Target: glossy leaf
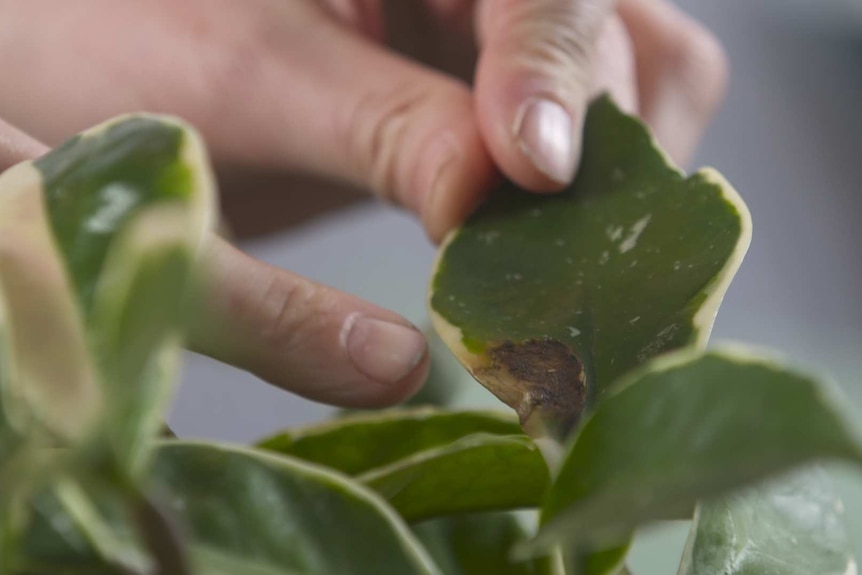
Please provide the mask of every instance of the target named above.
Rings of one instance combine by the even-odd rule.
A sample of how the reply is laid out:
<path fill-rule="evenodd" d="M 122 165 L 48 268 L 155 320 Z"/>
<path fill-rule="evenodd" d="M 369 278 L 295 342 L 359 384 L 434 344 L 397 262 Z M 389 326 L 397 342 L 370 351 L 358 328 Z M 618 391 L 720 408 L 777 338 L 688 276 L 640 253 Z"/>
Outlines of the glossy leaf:
<path fill-rule="evenodd" d="M 91 325 L 91 342 L 99 360 L 103 379 L 108 385 L 111 404 L 105 424 L 117 457 L 124 461 L 122 467 L 138 472 L 150 442 L 159 433 L 163 418 L 163 408 L 169 397 L 177 369 L 182 340 L 182 311 L 180 306 L 193 265 L 193 252 L 187 238 L 188 216 L 181 210 L 153 210 L 138 217 L 122 244 L 116 246 L 112 256 L 124 259 L 126 263 L 113 266 L 105 277 L 107 288 L 99 292 Z"/>
<path fill-rule="evenodd" d="M 611 543 L 645 522 L 673 518 L 693 507 L 697 500 L 708 498 L 818 459 L 837 458 L 862 463 L 862 444 L 859 432 L 844 415 L 829 387 L 811 378 L 785 369 L 771 362 L 733 351 L 703 353 L 687 350 L 658 359 L 624 380 L 616 393 L 606 399 L 584 425 L 563 461 L 560 473 L 543 504 L 543 527 L 531 548 L 542 548 L 561 541 L 582 545 Z"/>
<path fill-rule="evenodd" d="M 135 218 L 150 208 L 169 205 L 190 207 L 187 225 L 190 242 L 200 242 L 212 219 L 212 179 L 206 156 L 199 138 L 190 127 L 172 118 L 146 115 L 118 117 L 72 138 L 33 163 L 44 179 L 45 197 L 53 232 L 79 299 L 88 318 L 92 312 L 102 276 L 110 266 L 112 244 Z"/>
<path fill-rule="evenodd" d="M 61 259 L 54 246 L 43 198 L 41 176 L 28 162 L 7 170 L 0 177 L 0 294 L 2 305 L 4 361 L 1 393 L 4 421 L 20 435 L 33 437 L 37 430 L 67 440 L 77 440 L 87 433 L 96 420 L 102 401 L 93 362 L 89 355 L 80 313 Z"/>
<path fill-rule="evenodd" d="M 448 237 L 440 252 L 432 283 L 429 306 L 436 330 L 475 378 L 517 412 L 530 435 L 537 438 L 546 435 L 560 439 L 621 375 L 663 351 L 706 341 L 720 301 L 747 248 L 751 231 L 749 213 L 740 198 L 716 171 L 706 169 L 686 179 L 658 149 L 642 123 L 618 110 L 605 96 L 591 106 L 585 125 L 583 154 L 576 181 L 559 195 L 531 194 L 508 184 L 497 190 L 467 223 Z"/>
<path fill-rule="evenodd" d="M 21 545 L 18 571 L 40 573 L 66 572 L 75 574 L 82 573 L 116 573 L 121 570 L 135 572 L 148 571 L 151 566 L 149 560 L 137 546 L 131 535 L 131 527 L 121 521 L 122 516 L 112 513 L 110 522 L 105 517 L 105 503 L 116 503 L 104 490 L 98 493 L 102 506 L 98 509 L 80 486 L 64 477 L 50 488 L 41 491 L 30 501 L 30 512 L 31 518 L 26 536 Z"/>
<path fill-rule="evenodd" d="M 385 575 L 431 574 L 438 571 L 398 517 L 372 493 L 341 476 L 295 460 L 252 450 L 172 441 L 161 446 L 155 461 L 154 488 L 179 518 L 195 545 L 273 573 L 292 572 Z"/>
<path fill-rule="evenodd" d="M 51 469 L 37 449 L 58 441 L 79 441 L 87 435 L 97 420 L 103 399 L 87 349 L 86 342 L 77 307 L 60 259 L 54 247 L 43 202 L 40 175 L 30 164 L 21 164 L 4 172 L 0 178 L 0 572 L 4 572 L 17 554 L 18 540 L 24 525 L 27 498 L 49 478 Z"/>
<path fill-rule="evenodd" d="M 152 490 L 185 532 L 195 573 L 206 575 L 292 575 L 334 573 L 346 575 L 428 575 L 440 572 L 400 518 L 378 497 L 360 485 L 323 468 L 260 451 L 218 445 L 175 441 L 160 445 L 154 460 Z M 54 563 L 41 563 L 41 568 L 81 565 L 81 574 L 107 568 L 106 555 L 116 554 L 124 536 L 130 538 L 130 526 L 112 514 L 110 521 L 94 513 L 69 514 L 68 507 L 55 505 L 44 509 L 47 514 L 41 525 L 55 531 L 38 534 L 40 548 L 54 548 Z M 106 529 L 108 525 L 120 539 L 108 553 L 97 551 L 89 535 Z M 127 563 L 135 564 L 135 547 L 122 550 Z M 56 525 L 66 526 L 66 533 L 56 533 Z M 63 542 L 49 539 L 61 534 Z M 44 560 L 48 555 L 43 552 L 38 555 Z"/>
<path fill-rule="evenodd" d="M 423 522 L 413 527 L 414 531 L 444 575 L 545 575 L 549 572 L 533 561 L 514 562 L 509 555 L 511 547 L 529 535 L 513 513 L 490 513 L 462 515 Z"/>
<path fill-rule="evenodd" d="M 814 469 L 751 488 L 722 499 L 702 504 L 698 508 L 680 571 L 681 575 L 808 575 L 846 575 L 858 572 L 852 550 L 853 546 L 845 521 L 842 501 L 833 491 L 825 471 Z"/>
<path fill-rule="evenodd" d="M 78 310 L 79 321 L 86 327 L 87 343 L 109 406 L 103 422 L 114 456 L 123 461 L 120 466 L 134 472 L 140 468 L 147 440 L 157 432 L 163 405 L 173 379 L 181 342 L 182 319 L 181 304 L 197 251 L 213 220 L 213 182 L 208 160 L 199 137 L 189 126 L 167 117 L 140 115 L 117 118 L 78 135 L 33 163 L 40 176 L 53 241 L 62 260 Z"/>
<path fill-rule="evenodd" d="M 546 465 L 534 443 L 523 435 L 501 436 L 477 433 L 463 438 L 445 447 L 420 452 L 413 456 L 358 476 L 358 480 L 379 493 L 408 521 L 417 521 L 429 518 L 473 511 L 513 509 L 538 505 L 549 484 L 549 474 Z"/>
<path fill-rule="evenodd" d="M 520 434 L 520 429 L 516 421 L 505 414 L 489 411 L 443 411 L 431 408 L 414 408 L 347 416 L 323 423 L 284 432 L 259 442 L 261 448 L 296 457 L 354 475 L 387 465 L 425 450 L 445 446 L 469 434 L 480 433 L 503 435 Z"/>

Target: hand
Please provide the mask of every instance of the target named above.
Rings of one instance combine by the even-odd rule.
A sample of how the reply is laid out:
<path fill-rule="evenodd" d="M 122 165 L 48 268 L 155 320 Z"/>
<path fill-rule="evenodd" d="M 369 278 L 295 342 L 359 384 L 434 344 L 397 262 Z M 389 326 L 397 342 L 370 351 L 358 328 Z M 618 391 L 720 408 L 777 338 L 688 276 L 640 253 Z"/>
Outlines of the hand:
<path fill-rule="evenodd" d="M 480 201 L 500 171 L 525 187 L 541 192 L 559 189 L 573 177 L 579 156 L 580 134 L 586 102 L 598 91 L 609 90 L 621 105 L 644 116 L 673 157 L 682 162 L 691 152 L 724 92 L 725 68 L 722 52 L 710 35 L 664 0 L 619 0 L 615 12 L 613 0 L 423 0 L 447 29 L 445 35 L 425 38 L 413 48 L 432 56 L 449 50 L 460 30 L 473 30 L 480 46 L 473 90 L 464 82 L 401 57 L 381 46 L 383 12 L 377 0 L 203 0 L 142 2 L 91 0 L 57 4 L 46 0 L 0 1 L 0 59 L 7 81 L 0 96 L 0 113 L 51 144 L 116 113 L 143 109 L 182 115 L 201 129 L 219 161 L 273 167 L 340 178 L 365 187 L 418 213 L 431 237 L 438 240 Z M 213 271 L 211 313 L 221 328 L 195 332 L 192 342 L 197 349 L 246 368 L 268 380 L 318 400 L 361 407 L 398 401 L 418 387 L 428 369 L 423 338 L 402 319 L 373 305 L 255 261 L 215 238 L 206 256 Z M 390 4 L 415 17 L 419 2 L 402 0 Z M 405 28 L 396 20 L 386 24 L 403 35 Z M 465 54 L 454 52 L 453 59 L 463 67 Z M 233 334 L 231 341 L 213 337 L 216 332 Z"/>
<path fill-rule="evenodd" d="M 141 109 L 182 115 L 203 131 L 217 160 L 313 173 L 349 180 L 413 210 L 422 218 L 431 237 L 438 240 L 464 217 L 487 191 L 498 166 L 504 174 L 531 190 L 559 190 L 575 173 L 584 108 L 593 93 L 608 88 L 622 105 L 645 116 L 674 158 L 686 160 L 722 96 L 725 70 L 721 49 L 708 33 L 665 0 L 399 0 L 388 2 L 391 36 L 410 34 L 415 52 L 432 56 L 443 53 L 468 73 L 472 68 L 471 42 L 460 30 L 473 31 L 480 46 L 473 92 L 467 83 L 397 55 L 380 43 L 384 27 L 383 0 L 77 0 L 73 2 L 0 0 L 0 62 L 5 80 L 0 99 L 0 115 L 50 145 L 111 116 Z M 419 13 L 425 6 L 436 18 Z"/>

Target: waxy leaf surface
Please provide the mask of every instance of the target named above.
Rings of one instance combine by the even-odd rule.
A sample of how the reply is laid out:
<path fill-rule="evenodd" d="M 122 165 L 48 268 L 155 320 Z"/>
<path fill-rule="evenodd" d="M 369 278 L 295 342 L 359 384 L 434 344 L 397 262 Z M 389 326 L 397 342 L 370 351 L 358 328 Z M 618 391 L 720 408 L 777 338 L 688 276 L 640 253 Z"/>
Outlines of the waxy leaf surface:
<path fill-rule="evenodd" d="M 420 452 L 413 456 L 359 475 L 357 479 L 383 496 L 407 521 L 417 521 L 429 518 L 475 511 L 503 510 L 537 506 L 550 483 L 549 472 L 540 452 L 530 439 L 522 435 L 502 436 L 477 433 L 463 438 L 447 446 Z"/>
<path fill-rule="evenodd" d="M 425 450 L 445 446 L 469 434 L 482 433 L 501 435 L 513 435 L 521 433 L 517 422 L 506 414 L 490 411 L 447 411 L 431 408 L 413 408 L 347 416 L 311 426 L 283 432 L 259 442 L 259 447 L 330 467 L 351 475 L 363 473 L 375 468 L 387 465 Z"/>
<path fill-rule="evenodd" d="M 145 115 L 119 117 L 82 133 L 32 163 L 40 177 L 42 195 L 54 243 L 62 261 L 78 308 L 76 318 L 86 331 L 86 343 L 105 396 L 104 438 L 125 471 L 137 473 L 143 464 L 147 443 L 161 425 L 162 410 L 172 385 L 182 341 L 183 315 L 181 307 L 197 253 L 212 223 L 215 199 L 211 170 L 202 142 L 194 130 L 173 118 Z"/>
<path fill-rule="evenodd" d="M 545 547 L 557 542 L 609 544 L 649 521 L 676 518 L 692 510 L 698 500 L 710 498 L 816 460 L 841 459 L 854 463 L 862 463 L 862 445 L 858 429 L 843 411 L 833 389 L 812 378 L 780 367 L 773 362 L 733 351 L 698 352 L 687 350 L 661 357 L 625 379 L 584 424 L 564 458 L 561 469 L 543 504 L 543 526 L 531 547 Z"/>
<path fill-rule="evenodd" d="M 857 572 L 856 561 L 852 553 L 853 544 L 845 522 L 843 506 L 824 470 L 815 468 L 747 489 L 718 500 L 702 503 L 697 510 L 680 571 L 681 575 L 711 575 L 717 573 L 724 575 L 851 575 Z"/>
<path fill-rule="evenodd" d="M 377 495 L 341 475 L 297 460 L 255 450 L 219 445 L 176 441 L 162 444 L 156 452 L 150 488 L 156 501 L 179 523 L 196 573 L 204 575 L 226 574 L 296 575 L 334 573 L 349 575 L 437 575 L 437 568 L 405 524 Z M 32 535 L 31 549 L 41 550 L 26 567 L 39 574 L 68 566 L 70 573 L 96 573 L 110 566 L 103 553 L 98 552 L 86 535 L 107 528 L 130 537 L 129 524 L 95 514 L 70 516 L 68 508 L 49 500 L 41 509 L 43 517 L 36 525 L 41 531 Z M 128 565 L 139 560 L 132 551 L 124 551 Z"/>
<path fill-rule="evenodd" d="M 528 533 L 514 514 L 497 512 L 461 515 L 423 522 L 412 528 L 444 575 L 545 575 L 553 571 L 544 571 L 542 566 L 532 561 L 512 561 L 509 552 L 512 546 L 527 537 Z"/>
<path fill-rule="evenodd" d="M 509 183 L 501 187 L 461 228 L 452 233 L 441 249 L 432 282 L 429 306 L 436 330 L 474 377 L 518 413 L 530 436 L 561 439 L 591 406 L 599 402 L 619 376 L 664 351 L 706 341 L 720 301 L 747 248 L 750 238 L 750 217 L 741 199 L 716 171 L 706 169 L 687 178 L 667 161 L 641 122 L 622 113 L 606 96 L 593 103 L 586 119 L 583 156 L 575 182 L 557 195 L 528 193 Z"/>

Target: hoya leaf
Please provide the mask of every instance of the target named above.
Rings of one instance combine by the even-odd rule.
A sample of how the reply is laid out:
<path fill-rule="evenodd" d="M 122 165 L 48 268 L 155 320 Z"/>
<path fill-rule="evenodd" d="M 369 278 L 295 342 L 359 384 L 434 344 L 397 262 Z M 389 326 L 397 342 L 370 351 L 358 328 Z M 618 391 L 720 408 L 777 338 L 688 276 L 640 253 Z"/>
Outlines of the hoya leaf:
<path fill-rule="evenodd" d="M 623 563 L 630 547 L 630 542 L 609 550 L 582 556 L 578 563 L 578 568 L 565 569 L 561 555 L 518 561 L 512 558 L 511 550 L 518 543 L 528 537 L 529 532 L 514 512 L 492 512 L 451 516 L 422 522 L 412 528 L 445 575 L 485 575 L 489 573 L 505 575 L 619 575 L 624 569 Z"/>
<path fill-rule="evenodd" d="M 584 150 L 576 181 L 559 194 L 532 194 L 506 183 L 465 224 L 450 235 L 440 250 L 430 290 L 429 307 L 435 328 L 472 376 L 518 413 L 530 436 L 561 439 L 586 411 L 605 395 L 618 377 L 659 353 L 686 345 L 706 343 L 719 303 L 749 244 L 751 229 L 749 213 L 739 196 L 717 172 L 707 169 L 687 178 L 669 163 L 641 122 L 620 112 L 607 96 L 591 105 L 584 130 Z"/>
<path fill-rule="evenodd" d="M 102 573 L 114 572 L 121 567 L 133 572 L 147 569 L 149 564 L 130 540 L 124 540 L 113 531 L 115 527 L 101 516 L 102 509 L 96 510 L 79 485 L 65 478 L 49 488 L 41 491 L 29 501 L 30 517 L 27 534 L 22 542 L 20 551 L 21 557 L 19 570 L 27 572 L 51 572 L 62 569 L 71 573 Z"/>
<path fill-rule="evenodd" d="M 180 349 L 183 314 L 181 306 L 196 254 L 213 220 L 214 202 L 211 170 L 201 140 L 189 126 L 169 117 L 138 115 L 117 118 L 80 134 L 31 164 L 39 174 L 53 242 L 61 258 L 98 377 L 106 395 L 105 435 L 124 468 L 133 471 L 141 467 L 145 442 L 156 433 Z"/>
<path fill-rule="evenodd" d="M 542 495 L 549 485 L 548 469 L 534 443 L 523 435 L 503 436 L 478 433 L 465 437 L 447 446 L 419 452 L 413 456 L 360 475 L 357 479 L 383 496 L 407 521 L 418 521 L 429 518 L 475 511 L 501 510 L 535 506 L 540 503 Z"/>
<path fill-rule="evenodd" d="M 190 207 L 187 224 L 190 241 L 200 242 L 213 217 L 212 178 L 205 152 L 199 138 L 191 128 L 173 118 L 148 115 L 133 115 L 113 119 L 76 136 L 34 162 L 44 181 L 45 195 L 53 232 L 80 301 L 88 318 L 93 308 L 101 277 L 109 263 L 112 244 L 134 218 L 152 207 L 169 204 Z"/>
<path fill-rule="evenodd" d="M 137 217 L 111 252 L 117 263 L 106 270 L 103 285 L 95 302 L 90 338 L 111 403 L 105 421 L 108 437 L 123 468 L 138 472 L 152 438 L 158 434 L 162 425 L 163 409 L 171 391 L 181 351 L 183 314 L 180 306 L 192 270 L 194 253 L 187 237 L 188 216 L 186 211 L 172 207 L 153 208 Z"/>
<path fill-rule="evenodd" d="M 61 259 L 54 246 L 43 198 L 41 176 L 28 162 L 9 169 L 0 176 L 0 293 L 2 313 L 3 357 L 1 397 L 4 425 L 24 436 L 33 436 L 39 430 L 66 440 L 78 440 L 92 427 L 99 412 L 102 399 L 93 363 L 89 355 L 80 313 Z"/>
<path fill-rule="evenodd" d="M 390 464 L 421 451 L 444 446 L 472 433 L 507 435 L 520 434 L 520 429 L 516 421 L 504 414 L 490 411 L 443 411 L 431 408 L 413 408 L 347 416 L 323 423 L 284 432 L 262 441 L 260 447 L 323 465 L 353 475 Z"/>
<path fill-rule="evenodd" d="M 813 469 L 750 488 L 721 499 L 701 504 L 697 510 L 680 571 L 680 575 L 711 575 L 715 573 L 726 575 L 810 575 L 845 575 L 857 572 L 852 550 L 853 545 L 845 523 L 843 505 L 832 489 L 826 473 L 821 469 Z"/>
<path fill-rule="evenodd" d="M 423 522 L 412 528 L 444 575 L 550 575 L 559 571 L 549 570 L 538 561 L 513 561 L 509 552 L 513 545 L 527 537 L 528 533 L 516 516 L 511 513 L 494 512 L 462 515 Z"/>
<path fill-rule="evenodd" d="M 588 545 L 612 544 L 646 522 L 674 518 L 697 502 L 819 459 L 840 459 L 862 463 L 862 445 L 858 431 L 840 409 L 831 389 L 818 380 L 783 368 L 774 363 L 738 352 L 716 351 L 704 354 L 688 349 L 656 360 L 622 381 L 619 390 L 607 398 L 582 427 L 566 455 L 557 478 L 543 504 L 543 526 L 531 547 L 535 550 L 561 542 Z"/>
<path fill-rule="evenodd" d="M 341 475 L 300 461 L 256 450 L 211 444 L 174 441 L 161 444 L 155 455 L 150 493 L 180 525 L 196 575 L 316 575 L 332 573 L 347 575 L 436 575 L 439 571 L 407 526 L 377 495 Z M 31 532 L 32 562 L 23 566 L 34 572 L 55 572 L 48 568 L 82 568 L 70 573 L 92 573 L 120 565 L 135 566 L 136 572 L 149 572 L 152 560 L 142 566 L 134 550 L 141 545 L 129 545 L 133 532 L 128 517 L 106 512 L 105 501 L 91 501 L 89 508 L 103 513 L 72 511 L 73 506 L 88 506 L 83 500 L 55 502 L 42 508 L 41 532 Z M 94 539 L 93 534 L 111 532 L 110 545 Z M 92 490 L 89 497 L 105 499 L 102 491 Z"/>
<path fill-rule="evenodd" d="M 373 493 L 338 474 L 295 460 L 260 451 L 199 443 L 169 442 L 161 446 L 155 459 L 153 488 L 181 520 L 182 526 L 195 546 L 232 557 L 237 564 L 255 565 L 261 573 L 337 573 L 341 575 L 387 575 L 434 574 L 438 572 L 424 550 L 393 511 Z"/>

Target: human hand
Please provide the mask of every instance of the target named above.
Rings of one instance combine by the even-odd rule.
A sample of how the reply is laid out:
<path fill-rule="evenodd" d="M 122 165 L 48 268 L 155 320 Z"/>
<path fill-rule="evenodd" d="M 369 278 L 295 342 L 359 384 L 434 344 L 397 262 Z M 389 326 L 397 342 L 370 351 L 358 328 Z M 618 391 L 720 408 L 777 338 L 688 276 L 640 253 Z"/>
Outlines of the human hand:
<path fill-rule="evenodd" d="M 580 128 L 587 101 L 595 92 L 608 89 L 623 106 L 644 116 L 671 155 L 681 162 L 689 155 L 722 95 L 725 74 L 722 53 L 710 36 L 664 0 L 620 0 L 615 13 L 612 0 L 424 0 L 453 29 L 475 31 L 481 45 L 473 91 L 466 83 L 396 55 L 380 45 L 383 12 L 375 0 L 256 0 L 242 3 L 222 0 L 127 2 L 80 0 L 74 4 L 34 0 L 0 5 L 0 58 L 9 81 L 0 97 L 0 112 L 52 143 L 116 113 L 144 109 L 179 114 L 200 127 L 218 160 L 328 175 L 359 184 L 418 213 L 432 238 L 439 239 L 477 204 L 501 172 L 534 191 L 554 191 L 570 180 L 578 164 Z M 401 318 L 368 303 L 250 259 L 216 239 L 206 254 L 213 274 L 210 314 L 219 328 L 198 330 L 191 341 L 197 349 L 244 367 L 270 381 L 321 401 L 358 406 L 398 401 L 418 387 L 428 369 L 423 338 Z M 524 108 L 537 104 L 546 119 L 535 119 Z M 434 54 L 441 38 L 432 36 L 424 52 Z M 353 345 L 349 336 L 357 332 L 366 342 Z"/>
<path fill-rule="evenodd" d="M 0 63 L 6 76 L 0 102 L 4 118 L 51 145 L 89 126 L 122 112 L 145 110 L 182 115 L 202 131 L 217 161 L 267 166 L 345 179 L 409 208 L 421 217 L 430 236 L 437 240 L 464 218 L 488 190 L 498 169 L 524 187 L 538 191 L 558 190 L 573 177 L 579 155 L 580 129 L 587 102 L 596 91 L 609 89 L 621 105 L 644 116 L 673 157 L 682 162 L 689 156 L 722 95 L 726 67 L 719 46 L 708 33 L 665 0 L 403 0 L 387 3 L 391 36 L 410 34 L 413 51 L 432 57 L 444 53 L 461 69 L 472 70 L 468 33 L 481 45 L 475 70 L 475 91 L 465 82 L 402 57 L 382 45 L 384 18 L 383 0 L 152 0 L 148 1 L 78 0 L 74 2 L 0 0 Z"/>

